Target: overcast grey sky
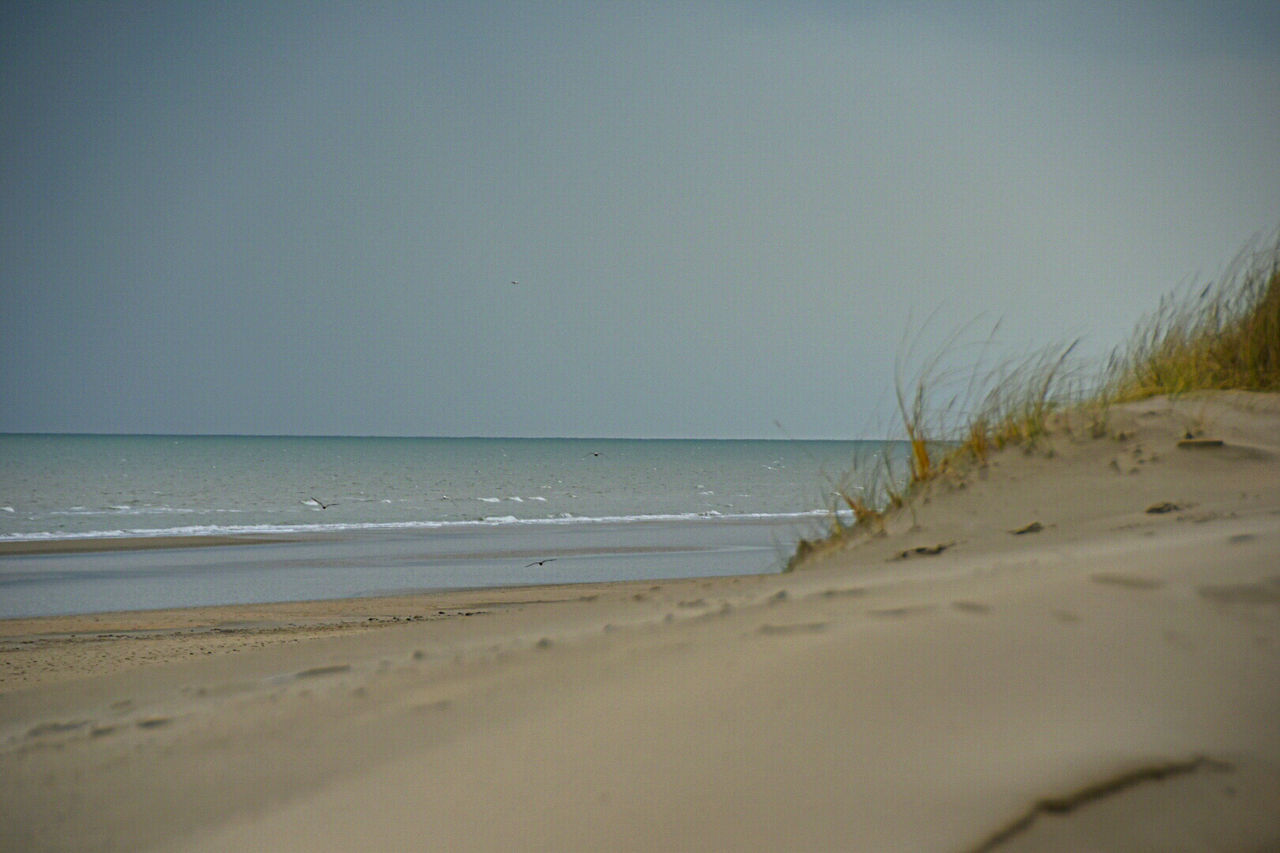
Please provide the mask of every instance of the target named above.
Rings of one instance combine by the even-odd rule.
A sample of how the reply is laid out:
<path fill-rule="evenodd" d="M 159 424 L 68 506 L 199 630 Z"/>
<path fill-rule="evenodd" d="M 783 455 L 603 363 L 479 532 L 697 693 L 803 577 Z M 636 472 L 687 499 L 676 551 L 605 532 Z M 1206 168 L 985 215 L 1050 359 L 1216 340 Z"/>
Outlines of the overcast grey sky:
<path fill-rule="evenodd" d="M 865 437 L 889 405 L 895 354 L 911 328 L 932 315 L 935 329 L 1003 318 L 1000 347 L 1083 336 L 1086 354 L 1109 351 L 1170 288 L 1216 275 L 1249 238 L 1280 226 L 1280 3 L 1252 3 L 402 3 L 33 3 L 0 5 L 0 431 L 703 437 L 796 437 Z"/>

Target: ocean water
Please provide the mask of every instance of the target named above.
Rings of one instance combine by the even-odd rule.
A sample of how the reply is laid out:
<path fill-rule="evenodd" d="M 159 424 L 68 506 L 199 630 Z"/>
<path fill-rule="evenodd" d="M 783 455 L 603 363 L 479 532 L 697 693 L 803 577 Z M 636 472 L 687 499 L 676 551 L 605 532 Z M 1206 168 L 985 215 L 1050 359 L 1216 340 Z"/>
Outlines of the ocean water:
<path fill-rule="evenodd" d="M 242 534 L 273 539 L 272 544 L 0 557 L 0 616 L 338 597 L 426 589 L 777 571 L 797 538 L 816 530 L 833 507 L 832 491 L 855 463 L 865 467 L 880 452 L 902 452 L 881 442 L 805 441 L 0 435 L 0 541 Z"/>

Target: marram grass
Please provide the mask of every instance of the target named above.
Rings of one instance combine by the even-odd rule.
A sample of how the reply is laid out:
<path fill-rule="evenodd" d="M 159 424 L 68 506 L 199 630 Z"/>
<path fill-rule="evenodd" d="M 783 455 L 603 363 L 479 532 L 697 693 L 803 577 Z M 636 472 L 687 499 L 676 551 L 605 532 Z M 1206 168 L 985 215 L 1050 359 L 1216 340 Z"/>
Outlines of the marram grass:
<path fill-rule="evenodd" d="M 1246 248 L 1217 282 L 1209 284 L 1198 293 L 1175 295 L 1163 299 L 1156 312 L 1139 326 L 1126 350 L 1112 358 L 1110 395 L 1116 400 L 1134 400 L 1161 394 L 1178 394 L 1200 390 L 1225 390 L 1280 391 L 1280 232 L 1267 249 Z"/>
<path fill-rule="evenodd" d="M 1112 403 L 1205 390 L 1280 391 L 1280 233 L 1280 228 L 1262 249 L 1257 242 L 1247 245 L 1217 281 L 1199 289 L 1163 298 L 1155 313 L 1141 322 L 1126 345 L 1117 349 L 1101 372 L 1071 363 L 1075 342 L 1048 347 L 1021 361 L 985 370 L 980 357 L 960 392 L 950 393 L 954 377 L 938 372 L 943 352 L 927 359 L 908 392 L 900 374 L 895 381 L 899 416 L 910 450 L 906 475 L 894 476 L 887 452 L 874 470 L 853 472 L 853 482 L 843 482 L 833 493 L 852 515 L 852 525 L 842 521 L 839 505 L 833 506 L 828 534 L 815 540 L 801 540 L 786 569 L 792 569 L 812 553 L 836 547 L 850 535 L 883 535 L 887 514 L 907 506 L 922 485 L 941 477 L 962 478 L 969 467 L 982 464 L 991 453 L 1011 445 L 1032 448 L 1048 433 L 1050 414 L 1067 408 L 1084 415 L 1094 438 L 1105 434 L 1107 409 Z"/>

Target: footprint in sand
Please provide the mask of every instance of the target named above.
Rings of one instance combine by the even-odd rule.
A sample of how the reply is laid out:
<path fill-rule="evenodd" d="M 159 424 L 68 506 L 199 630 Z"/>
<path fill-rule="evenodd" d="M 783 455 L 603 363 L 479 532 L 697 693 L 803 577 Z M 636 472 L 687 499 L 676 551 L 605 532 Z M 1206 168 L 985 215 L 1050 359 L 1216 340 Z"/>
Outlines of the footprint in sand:
<path fill-rule="evenodd" d="M 1114 573 L 1097 573 L 1090 576 L 1090 580 L 1099 583 L 1116 586 L 1128 589 L 1143 590 L 1153 590 L 1164 586 L 1164 581 L 1157 579 Z"/>
<path fill-rule="evenodd" d="M 448 710 L 452 707 L 452 702 L 447 699 L 442 699 L 413 706 L 412 710 L 425 713 L 430 712 L 440 712 Z"/>
<path fill-rule="evenodd" d="M 310 668 L 299 672 L 295 674 L 295 678 L 301 679 L 315 677 L 331 675 L 350 671 L 351 667 L 349 664 L 339 664 L 335 665 L 323 666 Z"/>
<path fill-rule="evenodd" d="M 770 636 L 776 636 L 803 633 L 818 633 L 826 630 L 829 623 L 825 622 L 815 622 L 811 623 L 803 623 L 779 625 L 768 624 L 762 625 L 757 629 L 761 635 Z"/>
<path fill-rule="evenodd" d="M 834 589 L 829 589 L 822 592 L 820 596 L 827 599 L 842 597 L 860 597 L 866 594 L 866 589 L 861 587 L 852 587 L 854 588 Z"/>
<path fill-rule="evenodd" d="M 38 724 L 27 731 L 26 738 L 36 738 L 58 734 L 63 734 L 79 730 L 89 724 L 88 719 L 68 722 L 57 721 Z"/>
<path fill-rule="evenodd" d="M 1197 593 L 1202 597 L 1219 603 L 1230 604 L 1280 604 L 1280 577 L 1273 577 L 1264 581 L 1248 584 L 1222 585 L 1209 585 L 1197 587 Z"/>
<path fill-rule="evenodd" d="M 168 725 L 172 722 L 172 718 L 166 717 L 153 717 L 140 720 L 136 723 L 137 727 L 143 729 L 154 729 L 163 727 Z"/>
<path fill-rule="evenodd" d="M 868 611 L 868 615 L 875 617 L 886 618 L 902 618 L 910 616 L 919 615 L 932 611 L 935 607 L 932 605 L 910 605 L 897 607 L 876 609 Z"/>
<path fill-rule="evenodd" d="M 968 613 L 977 614 L 985 614 L 990 612 L 991 606 L 978 602 L 962 600 L 952 601 L 952 607 L 957 610 Z"/>

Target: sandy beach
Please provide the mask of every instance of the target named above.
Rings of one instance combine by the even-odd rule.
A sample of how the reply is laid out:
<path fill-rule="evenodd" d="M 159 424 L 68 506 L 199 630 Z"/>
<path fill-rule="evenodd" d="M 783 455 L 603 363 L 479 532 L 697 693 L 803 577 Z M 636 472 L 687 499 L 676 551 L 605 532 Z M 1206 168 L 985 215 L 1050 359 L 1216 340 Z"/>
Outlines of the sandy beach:
<path fill-rule="evenodd" d="M 961 477 L 938 479 L 880 535 L 822 549 L 789 574 L 511 588 L 344 600 L 0 621 L 0 850 L 291 850 L 1278 850 L 1280 841 L 1280 396 L 1229 392 L 1117 405 L 1102 424 L 1060 416 L 1039 448 L 1005 450 Z"/>

